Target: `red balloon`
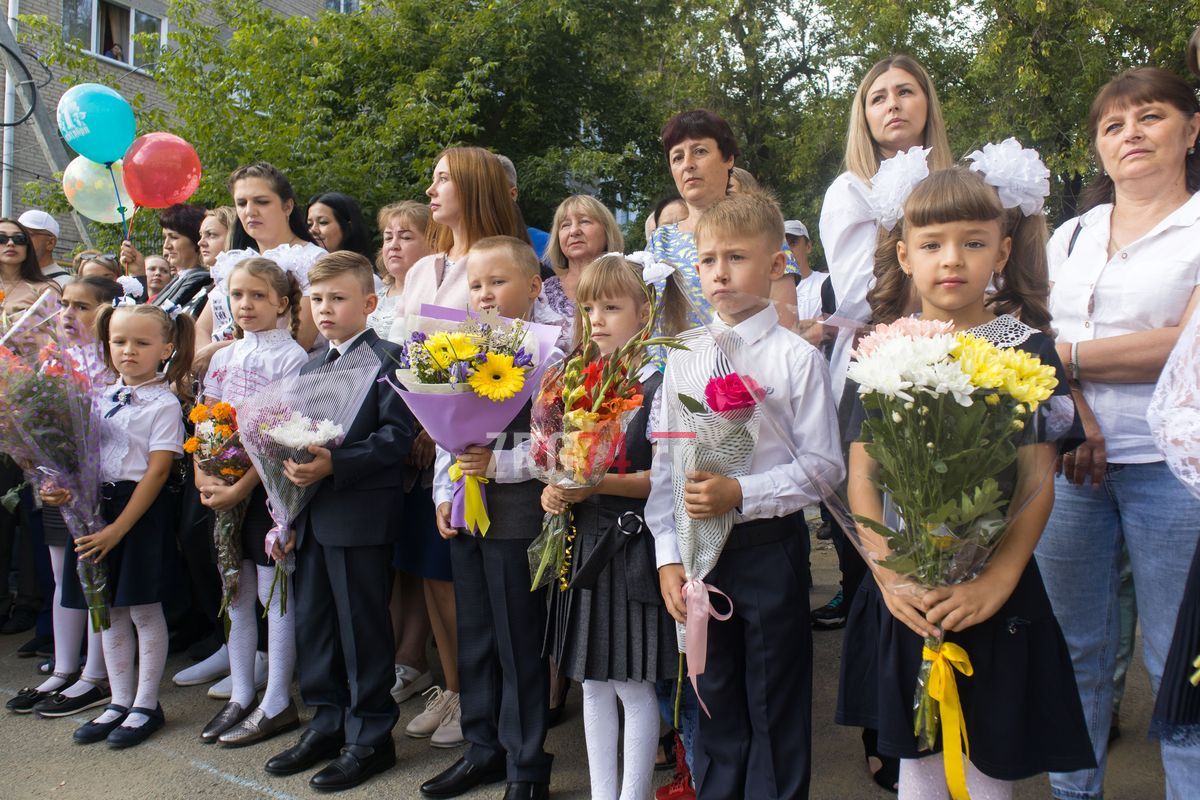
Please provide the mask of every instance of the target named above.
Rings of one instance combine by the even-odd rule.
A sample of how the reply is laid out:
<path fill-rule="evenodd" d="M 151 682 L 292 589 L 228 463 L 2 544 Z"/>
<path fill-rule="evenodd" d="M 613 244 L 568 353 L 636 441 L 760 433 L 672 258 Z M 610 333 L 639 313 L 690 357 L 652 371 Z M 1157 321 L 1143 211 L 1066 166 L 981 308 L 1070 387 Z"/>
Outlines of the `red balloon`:
<path fill-rule="evenodd" d="M 156 132 L 137 137 L 125 153 L 124 162 L 125 185 L 130 198 L 136 206 L 158 209 L 186 201 L 198 188 L 201 177 L 201 162 L 195 150 L 186 140 L 171 133 Z"/>

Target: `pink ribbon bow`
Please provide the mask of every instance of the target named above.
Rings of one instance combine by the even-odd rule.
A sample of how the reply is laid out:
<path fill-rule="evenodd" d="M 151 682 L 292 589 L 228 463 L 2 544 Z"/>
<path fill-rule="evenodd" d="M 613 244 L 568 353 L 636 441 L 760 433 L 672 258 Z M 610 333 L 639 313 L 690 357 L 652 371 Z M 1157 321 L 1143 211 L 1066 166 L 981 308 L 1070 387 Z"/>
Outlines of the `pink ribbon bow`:
<path fill-rule="evenodd" d="M 685 652 L 689 676 L 698 701 L 701 708 L 708 717 L 712 716 L 700 696 L 697 679 L 705 671 L 707 651 L 707 633 L 709 616 L 721 622 L 727 620 L 732 616 L 733 605 L 729 597 L 719 590 L 698 579 L 693 579 L 686 582 L 682 589 L 686 607 L 685 637 L 686 641 Z M 729 610 L 723 614 L 716 611 L 711 605 L 709 595 L 710 591 L 724 598 L 729 605 Z"/>
<path fill-rule="evenodd" d="M 278 513 L 268 498 L 267 504 L 269 515 L 275 525 L 266 533 L 264 544 L 266 553 L 269 557 L 274 558 L 273 550 L 277 543 L 281 551 L 290 538 L 290 525 L 286 514 Z"/>

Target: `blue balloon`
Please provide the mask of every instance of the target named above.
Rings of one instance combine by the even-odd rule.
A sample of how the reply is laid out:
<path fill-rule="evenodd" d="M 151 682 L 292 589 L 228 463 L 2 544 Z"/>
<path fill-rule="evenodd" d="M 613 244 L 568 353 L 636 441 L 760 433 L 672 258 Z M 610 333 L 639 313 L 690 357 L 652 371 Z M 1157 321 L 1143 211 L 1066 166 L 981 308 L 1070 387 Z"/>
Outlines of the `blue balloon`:
<path fill-rule="evenodd" d="M 131 106 L 117 91 L 99 84 L 85 83 L 72 87 L 62 96 L 57 108 L 57 120 L 60 132 L 64 139 L 77 153 L 94 162 L 105 164 L 120 160 L 135 138 L 135 118 Z"/>

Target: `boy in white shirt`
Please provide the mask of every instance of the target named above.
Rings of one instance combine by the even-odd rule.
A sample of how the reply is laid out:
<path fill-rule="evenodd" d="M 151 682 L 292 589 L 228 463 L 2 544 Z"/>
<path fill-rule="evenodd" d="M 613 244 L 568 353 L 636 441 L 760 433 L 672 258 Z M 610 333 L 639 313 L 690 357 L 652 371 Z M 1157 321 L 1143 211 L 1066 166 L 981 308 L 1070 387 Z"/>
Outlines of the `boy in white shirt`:
<path fill-rule="evenodd" d="M 722 552 L 704 581 L 730 597 L 733 618 L 709 625 L 706 669 L 699 677 L 699 694 L 712 716 L 701 715 L 694 756 L 698 798 L 807 798 L 810 776 L 812 642 L 808 613 L 808 539 L 801 509 L 822 499 L 820 486 L 835 487 L 844 474 L 836 416 L 825 361 L 818 350 L 778 324 L 778 314 L 769 300 L 771 282 L 783 274 L 786 255 L 777 248 L 784 231 L 778 205 L 764 194 L 734 194 L 705 211 L 695 229 L 703 294 L 716 312 L 710 331 L 721 343 L 712 360 L 719 372 L 740 371 L 757 400 L 759 436 L 744 464 L 725 471 L 742 473 L 735 478 L 713 471 L 676 472 L 671 451 L 688 431 L 671 430 L 655 453 L 645 518 L 654 536 L 661 591 L 669 611 L 678 622 L 686 621 L 685 573 L 674 519 L 712 520 L 736 512 Z M 664 418 L 676 426 L 690 417 L 669 407 L 685 392 L 694 399 L 696 388 L 688 385 L 689 374 L 714 340 L 701 328 L 682 335 L 692 350 L 671 352 L 664 375 Z M 733 365 L 726 356 L 736 351 Z"/>

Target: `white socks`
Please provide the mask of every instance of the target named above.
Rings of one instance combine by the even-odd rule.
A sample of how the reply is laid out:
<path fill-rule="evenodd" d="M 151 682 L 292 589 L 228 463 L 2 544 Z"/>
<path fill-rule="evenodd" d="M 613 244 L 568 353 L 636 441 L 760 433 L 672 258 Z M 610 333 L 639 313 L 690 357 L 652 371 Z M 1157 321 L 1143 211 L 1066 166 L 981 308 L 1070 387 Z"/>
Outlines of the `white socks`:
<path fill-rule="evenodd" d="M 258 635 L 255 599 L 256 593 L 252 590 L 250 582 L 255 576 L 255 565 L 252 561 L 244 560 L 239 574 L 238 589 L 229 606 L 230 624 L 228 642 L 228 656 L 231 680 L 231 702 L 237 703 L 244 709 L 249 709 L 254 701 L 255 693 L 254 669 Z"/>
<path fill-rule="evenodd" d="M 275 566 L 257 566 L 258 599 L 267 610 L 268 632 L 268 681 L 259 707 L 269 717 L 276 716 L 286 709 L 290 700 L 290 691 L 296 654 L 295 633 L 294 596 L 292 590 L 292 580 L 288 577 L 286 589 L 289 598 L 287 614 L 280 615 L 283 585 L 276 586 L 268 608 L 268 599 L 275 573 Z"/>
<path fill-rule="evenodd" d="M 645 681 L 588 681 L 582 683 L 584 699 L 583 707 L 585 736 L 588 758 L 592 800 L 642 800 L 651 795 L 655 753 L 659 737 L 659 715 L 654 685 Z M 619 735 L 618 696 L 625 711 L 624 774 L 618 795 L 618 767 L 617 750 Z"/>
<path fill-rule="evenodd" d="M 942 753 L 938 753 L 918 759 L 900 759 L 899 800 L 948 800 L 949 796 Z M 966 764 L 968 792 L 973 800 L 1012 800 L 1013 783 L 991 778 L 981 773 L 969 760 Z"/>
<path fill-rule="evenodd" d="M 103 633 L 103 651 L 112 690 L 112 704 L 127 708 L 138 707 L 153 709 L 158 706 L 158 694 L 168 652 L 168 631 L 161 603 L 127 607 L 110 608 L 111 627 Z M 143 714 L 130 714 L 122 725 L 126 727 L 139 727 L 149 720 Z M 119 714 L 107 709 L 95 720 L 102 723 L 114 721 Z M 137 626 L 138 672 L 134 673 L 134 642 L 133 629 Z"/>

